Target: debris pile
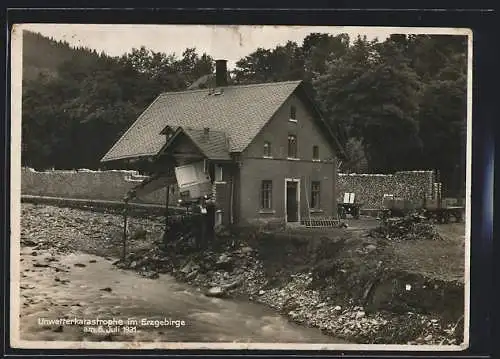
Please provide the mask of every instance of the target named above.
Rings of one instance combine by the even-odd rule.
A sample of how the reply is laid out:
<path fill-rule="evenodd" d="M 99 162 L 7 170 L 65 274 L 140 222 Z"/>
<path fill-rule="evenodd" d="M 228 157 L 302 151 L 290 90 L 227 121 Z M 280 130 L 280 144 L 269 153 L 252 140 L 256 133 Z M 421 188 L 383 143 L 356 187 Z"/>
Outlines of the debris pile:
<path fill-rule="evenodd" d="M 380 226 L 370 231 L 370 236 L 377 238 L 383 238 L 389 240 L 416 240 L 420 239 L 433 240 L 438 240 L 442 239 L 435 227 L 423 216 L 414 214 L 399 218 L 388 218 L 383 220 Z"/>

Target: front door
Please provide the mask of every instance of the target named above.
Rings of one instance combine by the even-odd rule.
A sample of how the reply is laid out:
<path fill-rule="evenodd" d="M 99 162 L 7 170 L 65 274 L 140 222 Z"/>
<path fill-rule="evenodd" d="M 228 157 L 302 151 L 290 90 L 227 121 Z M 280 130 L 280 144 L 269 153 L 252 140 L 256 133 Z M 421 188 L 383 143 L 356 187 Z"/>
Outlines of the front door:
<path fill-rule="evenodd" d="M 286 202 L 287 222 L 298 222 L 298 182 L 290 181 L 286 181 Z"/>

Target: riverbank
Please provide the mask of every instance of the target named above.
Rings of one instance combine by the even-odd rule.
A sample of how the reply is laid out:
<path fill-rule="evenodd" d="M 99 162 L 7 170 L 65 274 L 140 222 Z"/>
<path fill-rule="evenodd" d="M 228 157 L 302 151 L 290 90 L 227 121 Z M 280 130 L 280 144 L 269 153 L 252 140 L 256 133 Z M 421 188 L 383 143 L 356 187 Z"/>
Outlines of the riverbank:
<path fill-rule="evenodd" d="M 115 261 L 115 265 L 123 269 L 132 269 L 151 279 L 157 278 L 162 273 L 170 273 L 179 280 L 201 288 L 210 296 L 225 297 L 244 297 L 269 306 L 291 320 L 306 326 L 315 327 L 332 336 L 345 339 L 350 342 L 368 344 L 458 344 L 462 341 L 463 325 L 459 319 L 463 311 L 463 285 L 460 281 L 460 268 L 450 264 L 451 271 L 438 264 L 442 256 L 457 257 L 460 253 L 460 230 L 453 227 L 445 241 L 407 241 L 399 243 L 366 237 L 366 228 L 353 228 L 303 233 L 244 233 L 219 237 L 217 242 L 202 251 L 192 247 L 184 237 L 173 240 L 157 242 L 163 230 L 163 219 L 159 217 L 146 219 L 131 218 L 127 259 L 123 261 Z M 23 204 L 23 240 L 25 244 L 30 241 L 38 248 L 56 246 L 68 251 L 80 250 L 108 257 L 119 257 L 121 253 L 121 216 L 54 207 Z"/>
<path fill-rule="evenodd" d="M 206 295 L 218 297 L 243 297 L 270 306 L 293 321 L 309 327 L 315 327 L 332 336 L 343 338 L 351 342 L 369 344 L 460 344 L 461 338 L 460 317 L 463 313 L 463 286 L 457 281 L 446 281 L 404 271 L 394 266 L 394 253 L 386 243 L 362 236 L 363 232 L 345 231 L 335 233 L 329 237 L 325 235 L 294 235 L 287 233 L 261 233 L 253 237 L 249 234 L 217 239 L 217 243 L 201 251 L 189 247 L 185 242 L 168 242 L 160 255 L 153 249 L 130 253 L 125 260 L 116 262 L 117 267 L 134 269 L 148 276 L 154 276 L 157 271 L 171 273 L 179 280 L 204 289 Z"/>

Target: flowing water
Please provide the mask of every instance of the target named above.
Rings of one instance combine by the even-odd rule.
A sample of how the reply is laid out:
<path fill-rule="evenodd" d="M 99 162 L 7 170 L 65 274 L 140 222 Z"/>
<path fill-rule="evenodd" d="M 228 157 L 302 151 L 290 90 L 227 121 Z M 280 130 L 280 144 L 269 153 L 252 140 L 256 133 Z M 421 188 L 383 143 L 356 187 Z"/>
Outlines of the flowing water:
<path fill-rule="evenodd" d="M 292 323 L 265 306 L 251 302 L 206 297 L 202 292 L 179 282 L 169 275 L 162 275 L 157 279 L 144 278 L 131 271 L 116 269 L 110 260 L 85 254 L 74 254 L 58 257 L 56 261 L 49 262 L 47 253 L 32 256 L 30 250 L 24 250 L 22 257 L 21 300 L 21 340 L 94 341 L 110 340 L 114 341 L 175 342 L 227 342 L 250 343 L 346 343 L 321 333 L 318 329 L 303 327 Z M 46 325 L 41 323 L 42 319 L 65 318 L 70 319 L 115 319 L 124 321 L 118 332 L 96 333 L 85 332 L 84 326 L 66 325 L 57 329 L 57 325 Z M 50 267 L 36 267 L 34 263 L 49 263 Z M 165 320 L 162 325 L 154 320 Z"/>

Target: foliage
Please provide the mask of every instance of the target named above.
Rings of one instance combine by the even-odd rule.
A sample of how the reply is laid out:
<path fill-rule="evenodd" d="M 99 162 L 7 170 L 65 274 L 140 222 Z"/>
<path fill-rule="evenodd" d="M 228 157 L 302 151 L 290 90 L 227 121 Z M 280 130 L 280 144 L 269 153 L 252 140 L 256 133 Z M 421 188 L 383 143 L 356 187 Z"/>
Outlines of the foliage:
<path fill-rule="evenodd" d="M 213 69 L 212 60 L 207 54 L 198 55 L 195 49 L 186 49 L 181 58 L 177 58 L 174 54 L 168 55 L 147 50 L 145 48 L 135 49 L 119 58 L 112 58 L 87 49 L 72 50 L 66 43 L 49 42 L 52 47 L 70 50 L 50 68 L 46 61 L 42 64 L 52 75 L 48 76 L 42 71 L 38 71 L 37 76 L 25 79 L 23 84 L 22 159 L 23 165 L 29 166 L 39 169 L 52 168 L 87 168 L 96 169 L 104 166 L 99 161 L 105 153 L 133 122 L 144 109 L 163 91 L 183 90 L 200 76 L 211 73 Z M 33 66 L 35 58 L 27 58 L 28 62 Z M 117 164 L 122 169 L 125 164 Z M 47 47 L 46 40 L 42 44 Z"/>
<path fill-rule="evenodd" d="M 362 168 L 371 173 L 387 173 L 401 170 L 428 169 L 439 171 L 446 191 L 456 194 L 463 189 L 465 182 L 466 86 L 467 45 L 465 36 L 431 35 L 393 35 L 383 41 L 376 39 L 369 41 L 364 36 L 351 40 L 347 34 L 333 35 L 313 33 L 306 37 L 300 47 L 289 43 L 286 61 L 272 62 L 283 48 L 279 46 L 274 49 L 259 49 L 238 62 L 235 75 L 240 83 L 279 81 L 301 78 L 308 82 L 325 117 L 352 158 L 343 164 L 343 170 L 358 171 Z M 359 158 L 364 158 L 361 168 Z M 295 54 L 296 59 L 289 58 Z"/>
<path fill-rule="evenodd" d="M 393 35 L 383 41 L 361 37 L 351 39 L 347 34 L 331 35 L 311 32 L 300 44 L 290 41 L 271 49 L 259 48 L 238 61 L 229 83 L 240 84 L 295 80 L 302 79 L 315 98 L 323 114 L 351 158 L 343 164 L 343 170 L 387 173 L 399 170 L 425 169 L 439 170 L 446 189 L 456 193 L 463 189 L 465 180 L 466 92 L 467 44 L 464 36 L 426 35 Z M 66 42 L 57 42 L 32 33 L 26 33 L 23 55 L 24 66 L 23 101 L 23 164 L 39 168 L 98 168 L 104 166 L 98 161 L 151 101 L 163 91 L 175 91 L 209 86 L 213 81 L 214 61 L 208 54 L 200 54 L 193 48 L 188 48 L 180 55 L 152 51 L 142 47 L 116 58 L 85 48 L 71 48 Z"/>

